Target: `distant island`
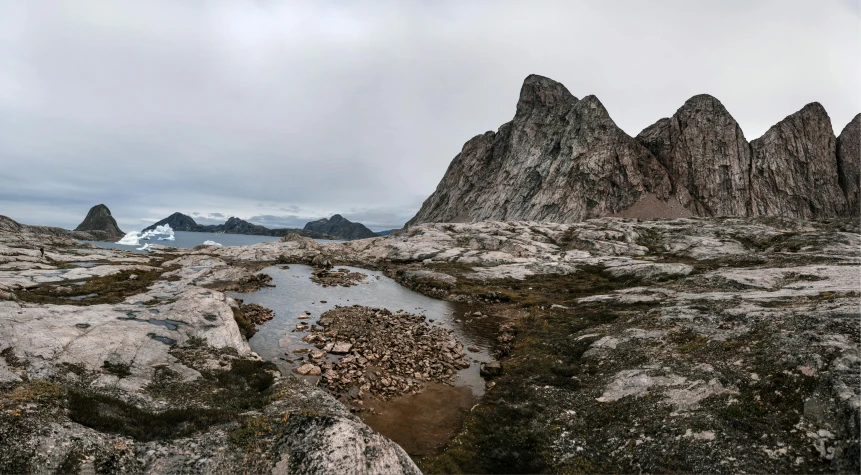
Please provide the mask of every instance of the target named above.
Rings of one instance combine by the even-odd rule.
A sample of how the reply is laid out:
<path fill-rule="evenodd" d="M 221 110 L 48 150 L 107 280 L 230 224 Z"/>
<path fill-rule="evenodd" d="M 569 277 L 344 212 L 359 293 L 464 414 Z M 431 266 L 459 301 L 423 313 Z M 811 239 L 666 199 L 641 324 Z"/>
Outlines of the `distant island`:
<path fill-rule="evenodd" d="M 305 231 L 317 232 L 339 237 L 340 239 L 349 240 L 379 237 L 380 235 L 372 231 L 362 224 L 350 221 L 338 214 L 334 214 L 331 218 L 319 220 L 307 223 L 304 228 Z"/>
<path fill-rule="evenodd" d="M 304 229 L 294 228 L 282 228 L 272 229 L 259 225 L 253 224 L 236 217 L 230 217 L 224 224 L 214 225 L 200 225 L 190 216 L 177 212 L 143 229 L 143 231 L 153 230 L 158 226 L 168 225 L 175 231 L 254 235 L 281 237 L 291 233 L 306 237 L 317 239 L 349 240 L 381 236 L 359 223 L 354 223 L 336 214 L 332 218 L 309 222 Z"/>

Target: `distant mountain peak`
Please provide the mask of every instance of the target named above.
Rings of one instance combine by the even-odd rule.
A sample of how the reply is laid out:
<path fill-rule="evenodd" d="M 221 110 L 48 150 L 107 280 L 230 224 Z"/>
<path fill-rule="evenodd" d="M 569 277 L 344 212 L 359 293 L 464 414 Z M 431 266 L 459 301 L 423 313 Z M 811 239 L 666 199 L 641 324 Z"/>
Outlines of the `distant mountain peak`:
<path fill-rule="evenodd" d="M 369 238 L 380 236 L 360 223 L 355 223 L 348 220 L 339 214 L 335 214 L 330 218 L 324 218 L 316 221 L 310 222 L 305 225 L 304 229 L 310 231 L 314 231 L 330 235 L 340 239 L 348 240 Z"/>
<path fill-rule="evenodd" d="M 75 228 L 75 231 L 95 232 L 104 233 L 108 236 L 122 237 L 125 233 L 119 228 L 117 222 L 112 216 L 108 207 L 103 204 L 98 204 L 90 209 L 83 221 Z"/>

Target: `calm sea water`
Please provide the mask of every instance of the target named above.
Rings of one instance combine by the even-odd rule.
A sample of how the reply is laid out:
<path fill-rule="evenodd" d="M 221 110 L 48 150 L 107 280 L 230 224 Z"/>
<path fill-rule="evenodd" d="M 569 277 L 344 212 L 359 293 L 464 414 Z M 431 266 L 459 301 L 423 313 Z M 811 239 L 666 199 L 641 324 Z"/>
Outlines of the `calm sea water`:
<path fill-rule="evenodd" d="M 84 241 L 100 247 L 126 250 L 130 250 L 138 252 L 148 252 L 146 251 L 137 251 L 137 248 L 141 247 L 146 243 L 163 245 L 182 248 L 192 248 L 209 240 L 219 243 L 225 246 L 231 246 L 250 245 L 265 242 L 270 242 L 277 241 L 280 237 L 233 234 L 206 233 L 204 232 L 189 232 L 175 231 L 175 241 L 160 241 L 154 237 L 149 240 L 141 240 L 139 245 L 135 246 L 121 245 L 116 243 L 92 241 Z"/>

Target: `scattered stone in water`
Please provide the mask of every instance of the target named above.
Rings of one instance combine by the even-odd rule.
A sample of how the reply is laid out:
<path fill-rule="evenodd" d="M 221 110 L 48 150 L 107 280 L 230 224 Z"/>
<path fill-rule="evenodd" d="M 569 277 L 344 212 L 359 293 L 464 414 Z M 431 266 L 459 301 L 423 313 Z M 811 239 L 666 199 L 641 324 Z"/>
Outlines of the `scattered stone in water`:
<path fill-rule="evenodd" d="M 310 352 L 311 350 L 308 348 L 299 348 L 293 350 L 293 353 L 302 354 L 306 354 Z"/>
<path fill-rule="evenodd" d="M 321 374 L 321 369 L 319 366 L 309 363 L 304 364 L 292 370 L 296 373 L 300 375 L 317 376 Z"/>
<path fill-rule="evenodd" d="M 274 318 L 275 312 L 258 304 L 242 304 L 241 307 L 242 312 L 246 318 L 256 325 L 260 325 Z"/>
<path fill-rule="evenodd" d="M 483 377 L 490 378 L 502 375 L 502 367 L 499 361 L 492 360 L 487 362 L 481 363 L 480 368 L 480 375 Z"/>
<path fill-rule="evenodd" d="M 474 346 L 471 346 L 467 348 L 468 351 L 473 352 L 478 352 L 479 350 L 480 349 Z"/>
<path fill-rule="evenodd" d="M 297 315 L 297 319 L 301 320 L 308 319 L 311 317 L 308 315 L 299 315 L 298 317 Z"/>
<path fill-rule="evenodd" d="M 304 331 L 308 329 L 308 326 L 303 324 L 297 324 L 296 326 L 296 330 L 300 331 Z"/>
<path fill-rule="evenodd" d="M 351 349 L 353 345 L 348 342 L 339 341 L 339 342 L 334 343 L 333 348 L 332 346 L 331 352 L 337 354 L 344 354 L 349 353 L 350 349 Z"/>
<path fill-rule="evenodd" d="M 332 286 L 342 286 L 347 287 L 356 285 L 359 283 L 365 283 L 367 275 L 359 272 L 352 272 L 348 269 L 342 268 L 337 270 L 333 270 L 321 269 L 313 271 L 310 277 L 312 281 L 325 287 Z M 326 303 L 324 300 L 320 303 Z"/>
<path fill-rule="evenodd" d="M 321 359 L 325 357 L 327 353 L 324 351 L 315 349 L 310 351 L 310 355 L 312 359 Z"/>
<path fill-rule="evenodd" d="M 319 335 L 315 334 L 310 334 L 302 338 L 302 341 L 306 343 L 310 343 L 323 342 L 325 341 L 323 337 Z"/>

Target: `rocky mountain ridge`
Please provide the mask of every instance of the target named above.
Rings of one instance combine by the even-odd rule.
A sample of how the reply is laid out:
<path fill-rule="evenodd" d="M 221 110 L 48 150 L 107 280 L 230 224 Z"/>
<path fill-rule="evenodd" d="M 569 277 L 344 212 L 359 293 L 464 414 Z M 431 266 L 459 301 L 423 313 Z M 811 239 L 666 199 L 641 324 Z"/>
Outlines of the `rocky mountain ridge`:
<path fill-rule="evenodd" d="M 110 211 L 105 204 L 100 204 L 91 208 L 83 221 L 76 227 L 74 231 L 87 232 L 92 234 L 102 240 L 110 240 L 114 238 L 121 238 L 125 233 L 119 229 L 117 222 L 112 216 Z"/>
<path fill-rule="evenodd" d="M 811 103 L 772 127 L 761 137 L 748 143 L 738 123 L 717 99 L 706 94 L 691 97 L 672 117 L 661 119 L 632 138 L 619 128 L 595 95 L 577 99 L 561 83 L 532 74 L 523 83 L 514 118 L 495 131 L 471 138 L 451 163 L 439 185 L 408 225 L 430 222 L 465 222 L 485 220 L 575 222 L 594 217 L 618 215 L 646 218 L 694 216 L 777 216 L 809 219 L 859 215 L 859 173 L 861 129 L 858 116 L 835 138 L 826 110 L 819 103 Z"/>
<path fill-rule="evenodd" d="M 339 214 L 335 214 L 330 218 L 325 218 L 315 221 L 310 222 L 305 225 L 304 230 L 317 232 L 333 236 L 339 239 L 349 240 L 379 237 L 379 234 L 375 233 L 360 223 L 356 222 L 352 222 L 343 217 Z"/>
<path fill-rule="evenodd" d="M 334 239 L 336 237 L 323 233 L 294 228 L 287 228 L 271 229 L 251 223 L 236 217 L 230 217 L 224 224 L 214 225 L 201 225 L 196 223 L 192 217 L 176 212 L 168 217 L 153 224 L 142 230 L 147 231 L 166 224 L 176 231 L 220 233 L 271 236 L 283 236 L 293 233 L 303 236 L 318 239 Z"/>

